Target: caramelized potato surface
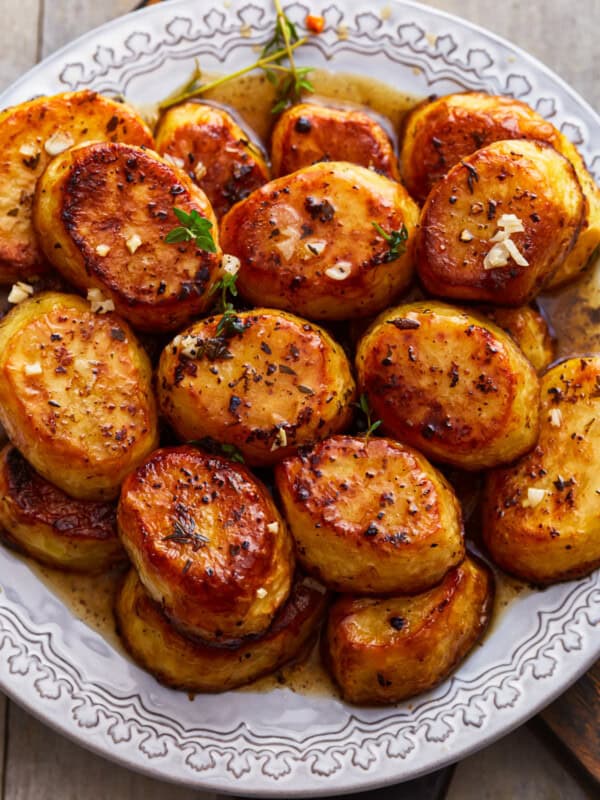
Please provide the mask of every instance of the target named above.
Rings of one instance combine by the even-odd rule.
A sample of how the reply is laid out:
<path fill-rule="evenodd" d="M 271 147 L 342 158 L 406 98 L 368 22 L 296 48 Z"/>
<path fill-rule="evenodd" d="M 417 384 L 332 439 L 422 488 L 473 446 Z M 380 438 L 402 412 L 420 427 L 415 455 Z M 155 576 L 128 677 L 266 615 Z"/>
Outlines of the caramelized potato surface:
<path fill-rule="evenodd" d="M 118 509 L 118 525 L 122 542 L 148 593 L 160 605 L 173 624 L 184 633 L 223 643 L 264 632 L 290 593 L 294 567 L 291 536 L 266 488 L 245 467 L 222 458 L 212 457 L 192 447 L 159 449 L 127 478 L 123 486 Z"/>
<path fill-rule="evenodd" d="M 408 285 L 412 275 L 412 243 L 419 210 L 401 185 L 362 167 L 340 162 L 315 164 L 265 185 L 232 209 L 223 219 L 221 233 L 223 250 L 241 259 L 238 284 L 241 294 L 251 303 L 286 309 L 313 319 L 345 319 L 373 314 L 383 309 Z M 408 248 L 403 245 L 393 254 L 389 242 L 374 228 L 376 222 L 389 237 L 393 231 L 405 231 L 408 238 Z"/>
<path fill-rule="evenodd" d="M 483 634 L 489 622 L 493 604 L 494 587 L 492 573 L 481 561 L 468 557 L 457 567 L 447 574 L 441 584 L 419 595 L 382 598 L 360 598 L 349 595 L 340 598 L 331 606 L 324 643 L 326 662 L 346 701 L 357 704 L 391 704 L 429 690 L 447 677 L 466 656 Z"/>
<path fill-rule="evenodd" d="M 0 420 L 11 441 L 42 476 L 74 498 L 95 500 L 110 499 L 117 496 L 122 480 L 157 444 L 157 423 L 155 403 L 151 387 L 151 369 L 148 357 L 125 322 L 114 314 L 93 314 L 88 303 L 78 296 L 44 292 L 13 308 L 0 324 Z"/>
<path fill-rule="evenodd" d="M 86 145 L 69 150 L 54 159 L 41 177 L 36 192 L 33 215 L 34 225 L 47 258 L 69 282 L 82 289 L 97 289 L 112 300 L 117 311 L 137 328 L 153 332 L 173 330 L 185 324 L 212 304 L 211 290 L 222 275 L 215 216 L 206 197 L 185 174 L 150 151 L 124 144 L 103 142 Z M 174 213 L 174 206 L 188 214 L 194 210 L 211 223 L 216 252 L 212 253 L 198 248 L 195 242 L 166 243 L 166 233 L 181 225 Z"/>
<path fill-rule="evenodd" d="M 234 648 L 213 646 L 182 636 L 169 622 L 158 606 L 147 594 L 135 571 L 131 569 L 116 600 L 115 611 L 118 630 L 127 650 L 140 665 L 154 675 L 158 681 L 173 688 L 201 693 L 226 691 L 243 685 L 276 670 L 287 662 L 299 656 L 317 631 L 326 605 L 326 596 L 309 580 L 297 575 L 289 598 L 273 620 L 268 630 L 261 636 Z"/>
<path fill-rule="evenodd" d="M 558 364 L 541 378 L 541 430 L 537 447 L 514 465 L 488 473 L 484 495 L 482 525 L 484 541 L 494 561 L 505 571 L 537 584 L 545 584 L 580 577 L 587 574 L 600 565 L 600 357 L 574 358 Z"/>
<path fill-rule="evenodd" d="M 286 110 L 280 117 L 273 130 L 271 152 L 274 176 L 279 177 L 321 161 L 343 161 L 369 168 L 393 180 L 400 180 L 397 160 L 390 138 L 380 124 L 371 116 L 363 111 L 333 108 L 313 103 L 299 103 Z"/>
<path fill-rule="evenodd" d="M 236 203 L 269 180 L 269 170 L 261 152 L 250 140 L 228 112 L 220 108 L 193 102 L 188 102 L 169 109 L 161 118 L 156 135 L 156 147 L 158 152 L 173 159 L 200 187 L 206 194 L 216 215 L 219 219 Z"/>
<path fill-rule="evenodd" d="M 251 465 L 270 465 L 295 452 L 298 447 L 342 430 L 351 419 L 355 387 L 350 365 L 344 351 L 323 329 L 287 313 L 266 309 L 238 313 L 236 326 L 239 332 L 227 337 L 218 332 L 221 316 L 212 317 L 198 322 L 178 336 L 164 350 L 160 360 L 157 379 L 159 404 L 162 412 L 182 441 L 209 438 L 238 448 Z"/>
<path fill-rule="evenodd" d="M 508 462 L 528 451 L 535 445 L 538 433 L 539 382 L 532 366 L 509 336 L 483 317 L 435 301 L 406 304 L 384 312 L 374 323 L 359 343 L 356 360 L 359 386 L 368 396 L 373 412 L 373 418 L 382 420 L 384 430 L 399 440 L 414 446 L 432 459 L 470 470 L 480 469 Z"/>
<path fill-rule="evenodd" d="M 112 503 L 74 500 L 36 473 L 15 447 L 7 445 L 0 454 L 0 536 L 10 545 L 24 552 L 39 562 L 66 570 L 92 573 L 101 572 L 127 559 L 117 535 L 116 518 L 116 505 Z"/>
<path fill-rule="evenodd" d="M 275 474 L 276 484 L 293 537 L 299 562 L 327 586 L 338 591 L 360 594 L 413 593 L 422 591 L 440 582 L 448 570 L 463 561 L 462 517 L 458 502 L 446 480 L 417 451 L 388 439 L 339 436 L 330 438 L 277 465 Z"/>
<path fill-rule="evenodd" d="M 555 345 L 544 317 L 535 309 L 530 306 L 525 306 L 514 308 L 483 306 L 477 309 L 498 326 L 511 336 L 537 371 L 542 372 L 553 361 L 555 354 Z"/>
<path fill-rule="evenodd" d="M 5 110 L 0 115 L 0 285 L 27 279 L 46 270 L 47 266 L 34 234 L 31 222 L 31 210 L 36 182 L 54 155 L 69 146 L 91 140 L 119 141 L 151 147 L 153 142 L 151 133 L 139 116 L 125 104 L 116 102 L 87 90 L 48 97 L 41 97 Z"/>
<path fill-rule="evenodd" d="M 521 305 L 535 297 L 557 269 L 574 244 L 583 220 L 584 200 L 580 185 L 570 162 L 549 145 L 539 142 L 509 141 L 495 143 L 465 158 L 434 186 L 423 208 L 416 244 L 416 262 L 419 276 L 427 292 L 444 297 L 491 302 L 497 305 Z"/>

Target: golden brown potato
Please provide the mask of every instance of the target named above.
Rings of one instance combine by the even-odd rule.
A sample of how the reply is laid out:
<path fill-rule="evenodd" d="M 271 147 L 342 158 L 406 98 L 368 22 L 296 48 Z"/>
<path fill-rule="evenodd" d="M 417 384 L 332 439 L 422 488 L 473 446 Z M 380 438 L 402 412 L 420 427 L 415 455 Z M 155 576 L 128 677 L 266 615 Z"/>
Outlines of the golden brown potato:
<path fill-rule="evenodd" d="M 206 454 L 193 447 L 159 449 L 127 478 L 123 486 L 118 509 L 118 523 L 121 539 L 146 589 L 178 629 L 208 641 L 228 642 L 264 632 L 290 593 L 294 567 L 291 537 L 268 491 L 244 466 Z"/>
<path fill-rule="evenodd" d="M 497 305 L 521 305 L 532 299 L 548 281 L 574 244 L 583 220 L 584 200 L 580 185 L 571 163 L 548 144 L 537 142 L 507 140 L 492 144 L 464 159 L 433 187 L 423 208 L 416 243 L 416 263 L 419 276 L 427 292 L 444 297 L 491 302 Z"/>
<path fill-rule="evenodd" d="M 189 174 L 206 194 L 216 215 L 219 219 L 236 203 L 269 180 L 269 169 L 262 154 L 226 110 L 194 102 L 188 102 L 169 109 L 161 118 L 156 135 L 156 148 L 159 153 L 171 159 Z"/>
<path fill-rule="evenodd" d="M 276 484 L 293 537 L 300 563 L 327 586 L 338 591 L 364 594 L 414 593 L 423 591 L 440 582 L 448 570 L 461 562 L 464 557 L 462 518 L 458 502 L 446 480 L 417 451 L 388 439 L 340 436 L 330 438 L 277 465 L 275 474 Z"/>
<path fill-rule="evenodd" d="M 555 345 L 544 317 L 536 310 L 530 306 L 525 306 L 514 308 L 507 308 L 483 306 L 477 309 L 507 333 L 518 345 L 528 359 L 539 373 L 546 369 L 555 358 Z"/>
<path fill-rule="evenodd" d="M 238 284 L 241 294 L 251 303 L 286 309 L 313 319 L 345 319 L 373 314 L 381 310 L 408 285 L 412 275 L 412 243 L 419 210 L 401 185 L 362 167 L 340 162 L 313 165 L 265 185 L 232 209 L 222 220 L 221 234 L 223 250 L 241 259 Z M 396 230 L 399 238 L 408 237 L 408 248 L 403 240 L 395 249 L 372 224 L 378 224 L 388 237 Z"/>
<path fill-rule="evenodd" d="M 222 275 L 215 216 L 206 197 L 183 172 L 149 151 L 126 144 L 101 142 L 73 148 L 56 157 L 40 178 L 35 196 L 33 220 L 42 247 L 48 259 L 68 281 L 82 289 L 96 289 L 112 300 L 117 311 L 137 328 L 150 331 L 170 331 L 182 326 L 214 303 L 210 292 Z M 181 225 L 174 213 L 175 207 L 189 214 L 194 210 L 211 223 L 215 253 L 200 249 L 195 242 L 166 243 L 165 234 Z"/>
<path fill-rule="evenodd" d="M 278 177 L 291 173 L 320 161 L 345 161 L 365 167 L 394 180 L 400 180 L 397 160 L 390 138 L 382 127 L 374 118 L 364 111 L 334 108 L 312 103 L 301 103 L 291 107 L 281 115 L 273 130 L 271 152 L 274 176 Z"/>
<path fill-rule="evenodd" d="M 583 576 L 600 565 L 600 484 L 599 475 L 600 453 L 600 357 L 575 358 L 559 363 L 541 378 L 541 430 L 537 448 L 512 466 L 488 473 L 484 495 L 482 525 L 484 540 L 494 561 L 506 571 L 537 584 L 545 584 Z"/>
<path fill-rule="evenodd" d="M 125 322 L 115 315 L 93 313 L 88 303 L 78 296 L 48 292 L 34 297 L 13 308 L 0 324 L 0 420 L 12 442 L 39 473 L 72 497 L 93 500 L 116 498 L 123 478 L 157 445 L 157 423 L 155 403 L 151 388 L 151 369 L 148 357 Z"/>
<path fill-rule="evenodd" d="M 534 447 L 538 433 L 539 382 L 533 367 L 510 337 L 485 318 L 438 302 L 421 301 L 388 310 L 378 318 L 359 343 L 356 360 L 359 386 L 368 396 L 375 419 L 381 419 L 386 432 L 420 450 L 432 459 L 470 470 L 480 469 L 511 461 Z"/>
<path fill-rule="evenodd" d="M 96 573 L 110 568 L 127 559 L 117 534 L 116 519 L 116 505 L 112 503 L 74 500 L 36 473 L 15 447 L 7 445 L 0 454 L 0 526 L 5 542 L 44 564 L 70 571 Z"/>
<path fill-rule="evenodd" d="M 131 569 L 116 600 L 115 611 L 118 630 L 127 650 L 140 665 L 154 675 L 158 681 L 170 687 L 199 693 L 227 691 L 243 685 L 276 670 L 285 663 L 299 656 L 317 631 L 326 605 L 326 595 L 315 586 L 314 581 L 296 576 L 289 599 L 277 614 L 268 630 L 260 637 L 232 648 L 211 646 L 183 636 L 170 624 L 158 605 L 150 599 L 135 571 Z"/>
<path fill-rule="evenodd" d="M 94 92 L 86 90 L 50 97 L 40 97 L 0 112 L 0 264 L 0 284 L 26 279 L 43 272 L 47 267 L 37 243 L 31 223 L 31 209 L 36 182 L 53 156 L 72 145 L 91 140 L 121 141 L 151 147 L 153 142 L 150 131 L 138 115 L 126 105 L 101 96 Z"/>
<path fill-rule="evenodd" d="M 448 573 L 441 584 L 417 596 L 397 596 L 386 598 L 361 598 L 344 595 L 331 606 L 324 643 L 325 660 L 346 701 L 357 704 L 391 704 L 429 690 L 447 677 L 466 656 L 486 630 L 492 612 L 494 589 L 492 572 L 481 562 L 468 556 L 462 564 Z"/>
<path fill-rule="evenodd" d="M 420 203 L 424 202 L 434 184 L 446 175 L 450 169 L 475 151 L 496 141 L 507 139 L 524 139 L 545 141 L 562 153 L 573 165 L 585 196 L 585 207 L 583 223 L 575 245 L 548 282 L 548 286 L 556 286 L 573 278 L 585 267 L 591 255 L 600 242 L 600 193 L 581 156 L 571 142 L 549 122 L 522 102 L 508 97 L 496 96 L 478 92 L 466 92 L 446 96 L 419 104 L 407 118 L 401 153 L 401 171 L 408 190 Z"/>
<path fill-rule="evenodd" d="M 220 333 L 221 316 L 211 317 L 196 323 L 174 339 L 164 350 L 160 360 L 157 379 L 159 404 L 162 412 L 181 439 L 185 441 L 209 438 L 238 448 L 251 465 L 270 465 L 295 452 L 298 447 L 342 430 L 351 418 L 355 387 L 349 362 L 343 350 L 323 329 L 284 312 L 265 309 L 256 309 L 236 315 L 238 333 L 226 335 Z"/>

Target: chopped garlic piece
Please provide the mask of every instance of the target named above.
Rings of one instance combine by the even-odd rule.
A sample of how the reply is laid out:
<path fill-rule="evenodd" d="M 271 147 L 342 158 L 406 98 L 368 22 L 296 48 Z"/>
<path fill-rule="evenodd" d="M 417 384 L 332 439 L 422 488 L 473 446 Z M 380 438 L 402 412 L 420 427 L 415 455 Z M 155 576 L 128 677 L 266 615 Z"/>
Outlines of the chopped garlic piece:
<path fill-rule="evenodd" d="M 468 229 L 464 229 L 461 233 L 459 238 L 463 242 L 468 242 L 472 241 L 474 237 L 473 235 Z"/>
<path fill-rule="evenodd" d="M 272 446 L 271 451 L 286 447 L 287 445 L 287 436 L 286 432 L 284 428 L 279 428 L 278 430 Z"/>
<path fill-rule="evenodd" d="M 126 242 L 126 246 L 129 252 L 133 255 L 139 248 L 142 244 L 142 240 L 137 233 L 132 235 L 128 238 Z"/>
<path fill-rule="evenodd" d="M 517 265 L 522 266 L 527 266 L 530 264 L 525 257 L 521 253 L 518 249 L 515 243 L 509 238 L 503 241 L 502 243 L 510 255 Z"/>
<path fill-rule="evenodd" d="M 23 144 L 19 150 L 19 154 L 26 158 L 33 158 L 37 156 L 39 151 L 35 145 L 31 144 Z"/>
<path fill-rule="evenodd" d="M 485 270 L 487 270 L 507 266 L 509 254 L 503 244 L 503 243 L 496 243 L 485 256 L 483 264 Z"/>
<path fill-rule="evenodd" d="M 527 493 L 527 498 L 522 502 L 522 506 L 526 508 L 534 508 L 538 506 L 542 501 L 547 494 L 547 490 L 543 489 L 535 488 L 528 488 Z"/>
<path fill-rule="evenodd" d="M 224 254 L 222 264 L 224 271 L 231 275 L 235 275 L 239 271 L 241 264 L 240 259 L 234 255 L 228 254 Z"/>
<path fill-rule="evenodd" d="M 552 408 L 550 411 L 550 422 L 552 426 L 556 427 L 560 427 L 562 422 L 562 414 L 560 408 Z"/>
<path fill-rule="evenodd" d="M 204 176 L 205 176 L 207 172 L 207 168 L 202 162 L 198 162 L 194 170 L 194 176 L 197 181 L 201 181 Z"/>
<path fill-rule="evenodd" d="M 17 305 L 33 295 L 34 291 L 32 285 L 22 282 L 17 282 L 12 287 L 7 299 L 9 303 Z"/>
<path fill-rule="evenodd" d="M 304 243 L 303 257 L 306 259 L 316 256 L 320 256 L 323 252 L 326 246 L 327 242 L 322 240 L 311 240 Z"/>
<path fill-rule="evenodd" d="M 299 231 L 290 226 L 288 226 L 280 231 L 281 235 L 283 239 L 275 242 L 274 246 L 278 249 L 285 260 L 288 261 L 293 257 L 296 247 L 297 242 L 300 237 Z"/>
<path fill-rule="evenodd" d="M 276 522 L 269 523 L 267 526 L 267 531 L 274 534 L 278 532 L 279 528 L 279 523 L 275 521 Z"/>
<path fill-rule="evenodd" d="M 69 133 L 58 130 L 44 142 L 44 148 L 49 156 L 56 156 L 73 146 L 74 142 L 73 138 Z"/>
<path fill-rule="evenodd" d="M 115 310 L 114 302 L 110 299 L 103 296 L 100 290 L 96 288 L 88 289 L 87 295 L 87 299 L 90 304 L 92 312 L 100 314 Z"/>
<path fill-rule="evenodd" d="M 37 375 L 42 374 L 42 368 L 40 362 L 33 362 L 35 363 L 25 365 L 24 370 L 26 375 Z"/>
<path fill-rule="evenodd" d="M 352 264 L 349 262 L 339 262 L 325 271 L 325 275 L 334 280 L 344 280 L 350 276 L 352 269 Z"/>
<path fill-rule="evenodd" d="M 185 161 L 181 158 L 168 154 L 164 154 L 163 159 L 174 166 L 183 169 L 185 166 Z"/>
<path fill-rule="evenodd" d="M 181 354 L 190 358 L 194 358 L 198 351 L 198 337 L 190 335 L 179 336 L 172 342 L 178 346 Z"/>
<path fill-rule="evenodd" d="M 268 594 L 266 589 L 262 587 L 259 587 L 256 592 L 256 596 L 261 599 L 265 598 Z"/>
<path fill-rule="evenodd" d="M 108 245 L 104 244 L 99 244 L 95 249 L 96 254 L 101 257 L 103 257 L 107 256 L 110 251 L 110 247 Z"/>

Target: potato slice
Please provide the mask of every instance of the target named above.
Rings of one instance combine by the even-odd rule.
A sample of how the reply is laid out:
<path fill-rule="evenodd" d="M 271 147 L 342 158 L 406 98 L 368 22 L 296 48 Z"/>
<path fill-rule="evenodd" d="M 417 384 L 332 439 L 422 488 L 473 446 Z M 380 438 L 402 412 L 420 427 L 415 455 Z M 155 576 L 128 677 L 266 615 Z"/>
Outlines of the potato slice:
<path fill-rule="evenodd" d="M 412 274 L 412 243 L 419 210 L 401 185 L 362 167 L 340 162 L 316 164 L 267 184 L 236 205 L 222 220 L 221 234 L 223 250 L 241 259 L 238 284 L 241 294 L 251 303 L 289 310 L 312 319 L 346 319 L 378 313 L 409 284 Z M 394 247 L 373 225 L 378 224 L 388 238 L 398 231 L 398 247 Z"/>
<path fill-rule="evenodd" d="M 390 138 L 382 127 L 374 118 L 364 111 L 334 108 L 314 103 L 299 103 L 286 110 L 279 118 L 273 130 L 271 152 L 274 176 L 278 177 L 291 173 L 320 161 L 343 161 L 369 168 L 395 181 L 400 179 L 397 159 Z"/>
<path fill-rule="evenodd" d="M 159 449 L 127 478 L 123 486 L 118 509 L 118 523 L 121 539 L 148 593 L 163 609 L 173 624 L 180 630 L 208 641 L 227 643 L 266 631 L 276 613 L 285 602 L 290 592 L 294 568 L 291 536 L 268 491 L 244 466 L 206 454 L 194 447 Z"/>
<path fill-rule="evenodd" d="M 277 489 L 296 545 L 297 555 L 304 568 L 333 590 L 361 594 L 416 593 L 439 583 L 448 570 L 464 559 L 462 517 L 459 504 L 447 481 L 417 451 L 388 439 L 339 436 L 330 438 L 277 465 L 275 473 Z"/>
<path fill-rule="evenodd" d="M 587 574 L 600 565 L 600 479 L 598 466 L 600 462 L 600 356 L 587 358 L 573 358 L 560 363 L 547 372 L 541 380 L 541 426 L 539 442 L 534 450 L 515 464 L 488 474 L 484 494 L 482 524 L 484 541 L 494 561 L 506 571 L 537 584 L 545 584 L 580 577 Z"/>
<path fill-rule="evenodd" d="M 386 598 L 361 598 L 344 595 L 331 606 L 324 643 L 326 662 L 346 701 L 357 704 L 392 704 L 429 690 L 447 677 L 463 660 L 483 634 L 490 620 L 493 604 L 494 586 L 492 572 L 479 560 L 469 557 L 460 565 L 449 572 L 440 585 L 416 596 L 397 596 Z"/>
<path fill-rule="evenodd" d="M 539 382 L 532 366 L 509 336 L 485 318 L 442 303 L 425 301 L 405 305 L 383 312 L 359 343 L 356 360 L 359 386 L 368 396 L 375 419 L 382 419 L 384 431 L 420 450 L 432 459 L 470 470 L 476 470 L 508 462 L 530 450 L 535 444 L 538 433 Z"/>
<path fill-rule="evenodd" d="M 537 371 L 541 372 L 549 366 L 555 357 L 555 344 L 545 319 L 539 312 L 530 306 L 525 306 L 514 308 L 483 306 L 477 309 L 498 326 L 511 336 Z"/>
<path fill-rule="evenodd" d="M 219 219 L 236 203 L 269 180 L 269 169 L 261 152 L 250 140 L 248 136 L 226 110 L 212 106 L 191 102 L 182 104 L 167 110 L 160 120 L 156 135 L 156 148 L 158 152 L 170 159 L 187 172 L 206 194 L 216 215 Z"/>
<path fill-rule="evenodd" d="M 31 210 L 36 182 L 53 156 L 70 146 L 92 140 L 120 141 L 151 147 L 153 143 L 151 132 L 135 111 L 125 104 L 111 100 L 88 90 L 49 97 L 40 97 L 0 112 L 0 258 L 0 284 L 10 283 L 40 274 L 48 268 L 36 241 L 31 222 Z"/>
<path fill-rule="evenodd" d="M 116 498 L 123 478 L 157 445 L 157 423 L 155 403 L 151 388 L 151 367 L 146 354 L 125 322 L 115 315 L 93 313 L 88 303 L 77 296 L 50 292 L 35 296 L 15 307 L 0 323 L 0 420 L 12 442 L 42 476 L 74 498 L 96 500 Z"/>
<path fill-rule="evenodd" d="M 15 447 L 7 445 L 0 454 L 0 535 L 8 545 L 22 551 L 41 563 L 65 570 L 90 573 L 101 572 L 127 559 L 117 534 L 115 503 L 74 500 L 36 473 Z"/>
<path fill-rule="evenodd" d="M 253 465 L 273 464 L 296 451 L 298 447 L 342 430 L 351 418 L 355 387 L 349 362 L 342 348 L 322 329 L 290 314 L 268 309 L 240 312 L 234 319 L 237 332 L 219 333 L 222 316 L 211 317 L 196 323 L 174 339 L 164 350 L 159 363 L 157 381 L 159 404 L 162 412 L 181 439 L 187 441 L 207 438 L 238 448 L 247 462 Z"/>
<path fill-rule="evenodd" d="M 115 611 L 118 630 L 125 646 L 135 660 L 161 683 L 176 689 L 200 693 L 224 692 L 246 684 L 277 669 L 287 662 L 299 656 L 317 633 L 326 604 L 326 595 L 316 587 L 314 581 L 297 575 L 290 596 L 265 633 L 261 636 L 232 648 L 216 647 L 182 636 L 168 621 L 157 604 L 150 599 L 135 571 L 131 569 L 116 600 Z"/>
<path fill-rule="evenodd" d="M 82 289 L 96 289 L 112 300 L 117 311 L 137 328 L 148 331 L 170 331 L 181 327 L 212 304 L 211 290 L 222 275 L 221 261 L 215 217 L 206 197 L 183 172 L 149 151 L 126 144 L 104 142 L 80 146 L 57 156 L 40 178 L 35 197 L 33 217 L 34 225 L 47 258 L 69 282 Z M 193 242 L 166 243 L 165 235 L 182 224 L 175 216 L 174 207 L 190 215 L 194 210 L 209 223 L 216 253 L 201 249 Z"/>

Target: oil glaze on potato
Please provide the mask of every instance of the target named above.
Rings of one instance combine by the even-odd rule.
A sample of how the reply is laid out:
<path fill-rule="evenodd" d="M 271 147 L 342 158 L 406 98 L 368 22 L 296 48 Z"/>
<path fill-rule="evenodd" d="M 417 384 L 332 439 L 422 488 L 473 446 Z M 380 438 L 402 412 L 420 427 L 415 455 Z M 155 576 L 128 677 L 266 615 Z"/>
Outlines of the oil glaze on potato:
<path fill-rule="evenodd" d="M 491 616 L 494 589 L 492 572 L 481 562 L 468 556 L 462 564 L 448 573 L 440 585 L 416 596 L 397 596 L 386 598 L 361 598 L 350 595 L 341 597 L 331 606 L 324 644 L 326 662 L 346 701 L 356 704 L 386 704 L 398 702 L 430 689 L 446 678 L 466 656 L 483 634 Z"/>
<path fill-rule="evenodd" d="M 600 357 L 575 358 L 559 363 L 541 378 L 541 428 L 539 442 L 534 450 L 515 464 L 488 474 L 484 496 L 482 526 L 485 543 L 495 562 L 506 571 L 537 584 L 544 584 L 584 576 L 600 565 Z"/>
<path fill-rule="evenodd" d="M 116 600 L 115 611 L 118 630 L 127 649 L 136 661 L 155 676 L 158 681 L 173 688 L 200 693 L 225 691 L 238 687 L 276 670 L 285 663 L 299 656 L 317 631 L 326 606 L 326 596 L 314 586 L 314 582 L 297 575 L 288 600 L 276 615 L 268 630 L 261 636 L 234 648 L 216 647 L 182 636 L 168 621 L 156 603 L 150 599 L 135 571 L 131 570 Z"/>
<path fill-rule="evenodd" d="M 397 159 L 388 135 L 378 122 L 365 111 L 333 108 L 313 103 L 299 103 L 286 110 L 279 118 L 273 130 L 271 152 L 274 176 L 278 177 L 291 173 L 320 161 L 343 161 L 367 167 L 391 179 L 400 180 Z"/>
<path fill-rule="evenodd" d="M 232 209 L 223 219 L 221 233 L 223 250 L 242 260 L 237 284 L 241 293 L 251 303 L 289 310 L 309 318 L 320 319 L 345 319 L 373 314 L 385 308 L 409 283 L 412 273 L 412 241 L 418 216 L 417 207 L 401 185 L 362 167 L 340 162 L 315 164 L 265 185 Z M 388 234 L 405 226 L 408 237 L 406 252 L 393 257 L 388 243 L 373 226 L 374 221 Z"/>
<path fill-rule="evenodd" d="M 158 152 L 173 159 L 200 187 L 206 194 L 216 215 L 219 219 L 236 203 L 269 180 L 269 169 L 261 152 L 249 139 L 230 114 L 223 109 L 198 103 L 183 103 L 165 112 L 160 121 L 156 136 L 156 147 Z"/>
<path fill-rule="evenodd" d="M 23 302 L 14 308 L 0 323 L 0 420 L 12 442 L 41 475 L 74 498 L 97 500 L 116 498 L 123 478 L 157 445 L 157 425 L 155 403 L 150 384 L 151 370 L 148 358 L 127 324 L 114 314 L 94 314 L 87 302 L 77 296 L 57 293 L 44 293 Z"/>
<path fill-rule="evenodd" d="M 538 432 L 539 383 L 534 369 L 511 338 L 487 319 L 436 301 L 422 301 L 388 310 L 377 319 L 359 343 L 356 361 L 360 389 L 367 393 L 375 419 L 381 419 L 386 432 L 421 451 L 430 458 L 469 470 L 475 470 L 508 462 L 533 448 Z"/>
<path fill-rule="evenodd" d="M 0 535 L 9 545 L 21 550 L 39 562 L 66 570 L 93 573 L 100 572 L 127 559 L 117 534 L 115 503 L 74 500 L 36 473 L 15 447 L 7 445 L 0 454 Z"/>
<path fill-rule="evenodd" d="M 219 250 L 215 216 L 206 197 L 183 172 L 152 153 L 130 145 L 104 142 L 74 148 L 56 157 L 39 179 L 34 206 L 34 225 L 47 258 L 69 282 L 82 289 L 94 288 L 113 300 L 116 310 L 137 328 L 153 332 L 177 329 L 213 304 L 211 290 L 221 276 L 221 254 Z M 173 211 L 175 207 L 189 214 L 193 209 L 213 224 L 211 232 L 217 248 L 216 254 L 199 249 L 194 242 L 168 243 L 164 240 L 168 232 L 180 225 Z"/>
<path fill-rule="evenodd" d="M 547 324 L 543 316 L 536 310 L 530 306 L 524 306 L 513 308 L 502 307 L 482 306 L 478 310 L 508 334 L 517 343 L 524 354 L 539 373 L 545 369 L 553 361 L 555 354 L 555 346 Z"/>
<path fill-rule="evenodd" d="M 125 104 L 116 102 L 89 90 L 46 97 L 41 97 L 5 110 L 0 115 L 0 284 L 27 279 L 48 269 L 37 243 L 31 223 L 31 209 L 36 183 L 52 157 L 63 148 L 89 140 L 121 141 L 137 145 L 152 146 L 152 134 L 139 116 Z"/>
<path fill-rule="evenodd" d="M 419 453 L 408 447 L 387 439 L 338 436 L 328 439 L 276 465 L 276 485 L 296 546 L 297 555 L 304 568 L 333 590 L 361 594 L 410 593 L 422 591 L 440 582 L 448 570 L 462 561 L 464 554 L 460 506 L 448 483 Z"/>
<path fill-rule="evenodd" d="M 212 456 L 192 447 L 159 449 L 127 478 L 123 486 L 118 509 L 118 523 L 121 539 L 148 593 L 163 609 L 174 625 L 183 632 L 223 643 L 264 632 L 289 595 L 294 568 L 291 537 L 268 491 L 244 466 Z"/>
<path fill-rule="evenodd" d="M 456 165 L 430 192 L 422 212 L 416 246 L 416 258 L 419 277 L 428 292 L 442 297 L 490 302 L 499 305 L 520 306 L 535 297 L 557 269 L 574 244 L 583 220 L 584 198 L 573 167 L 567 159 L 545 143 L 520 140 L 498 142 L 476 152 Z M 508 230 L 513 231 L 505 243 L 497 240 Z M 503 249 L 511 246 L 510 254 Z"/>
<path fill-rule="evenodd" d="M 196 323 L 174 339 L 164 350 L 159 363 L 157 381 L 159 404 L 162 412 L 181 439 L 187 441 L 208 438 L 237 447 L 251 465 L 270 465 L 295 452 L 298 447 L 342 430 L 351 419 L 355 388 L 348 360 L 343 350 L 322 328 L 286 313 L 267 309 L 238 313 L 236 322 L 240 332 L 226 338 L 218 333 L 221 316 L 208 318 Z"/>

